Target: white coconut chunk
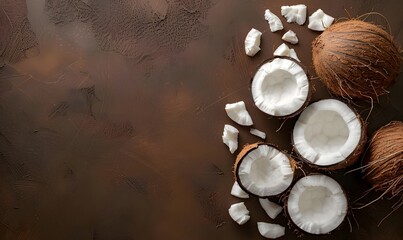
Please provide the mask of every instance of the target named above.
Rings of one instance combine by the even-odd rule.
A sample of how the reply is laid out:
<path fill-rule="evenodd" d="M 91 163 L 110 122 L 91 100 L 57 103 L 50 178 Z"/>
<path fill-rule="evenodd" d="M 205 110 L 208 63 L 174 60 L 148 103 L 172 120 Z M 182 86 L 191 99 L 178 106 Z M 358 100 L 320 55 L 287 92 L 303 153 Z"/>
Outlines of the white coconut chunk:
<path fill-rule="evenodd" d="M 285 43 L 283 43 L 274 51 L 273 55 L 276 56 L 282 56 L 289 57 L 293 58 L 298 61 L 301 62 L 298 57 L 297 54 L 294 49 L 290 49 Z"/>
<path fill-rule="evenodd" d="M 282 226 L 278 224 L 273 224 L 262 222 L 257 222 L 258 230 L 261 235 L 266 238 L 271 239 L 275 239 L 281 237 L 285 235 L 285 227 Z"/>
<path fill-rule="evenodd" d="M 249 193 L 262 197 L 277 195 L 286 190 L 290 185 L 293 179 L 293 172 L 289 158 L 283 153 L 278 150 L 274 147 L 266 144 L 261 144 L 256 148 L 248 152 L 238 164 L 236 171 L 237 171 L 238 183 Z"/>
<path fill-rule="evenodd" d="M 259 50 L 260 52 L 260 47 L 261 37 L 262 33 L 259 31 L 253 28 L 252 28 L 247 35 L 245 39 L 245 51 L 246 55 L 250 56 L 254 56 Z"/>
<path fill-rule="evenodd" d="M 226 124 L 224 127 L 223 136 L 222 134 L 223 143 L 227 145 L 228 146 L 231 153 L 233 153 L 237 150 L 238 146 L 238 137 L 239 131 L 234 127 L 230 125 Z"/>
<path fill-rule="evenodd" d="M 266 133 L 261 131 L 257 129 L 251 128 L 250 131 L 251 134 L 261 138 L 261 139 L 265 140 L 266 138 Z"/>
<path fill-rule="evenodd" d="M 279 205 L 273 202 L 272 202 L 265 198 L 259 198 L 259 200 L 260 204 L 270 218 L 275 219 L 281 212 L 283 208 Z"/>
<path fill-rule="evenodd" d="M 282 6 L 281 9 L 281 15 L 285 17 L 286 18 L 288 23 L 296 22 L 297 24 L 302 25 L 305 23 L 306 19 L 307 8 L 306 5 L 300 4 L 298 5 L 286 6 Z"/>
<path fill-rule="evenodd" d="M 229 211 L 229 214 L 234 221 L 241 225 L 245 223 L 250 219 L 249 212 L 244 203 L 245 202 L 239 202 L 241 203 L 232 204 L 228 211 Z"/>
<path fill-rule="evenodd" d="M 273 13 L 268 9 L 266 9 L 265 12 L 264 16 L 267 21 L 268 21 L 270 28 L 271 32 L 275 32 L 283 29 L 283 25 L 279 17 Z"/>
<path fill-rule="evenodd" d="M 334 18 L 330 16 L 323 12 L 323 10 L 319 9 L 318 10 L 314 12 L 310 17 L 309 15 L 309 21 L 308 28 L 315 31 L 323 31 L 327 28 L 334 22 Z"/>
<path fill-rule="evenodd" d="M 326 234 L 337 228 L 344 220 L 347 213 L 347 209 L 348 205 L 345 193 L 337 182 L 328 176 L 319 174 L 304 177 L 297 182 L 291 189 L 287 202 L 287 210 L 292 222 L 296 224 L 301 229 L 306 232 L 313 234 Z"/>
<path fill-rule="evenodd" d="M 286 32 L 282 37 L 283 40 L 288 42 L 292 44 L 296 44 L 298 43 L 298 39 L 296 33 L 291 30 L 290 30 Z"/>
<path fill-rule="evenodd" d="M 246 109 L 245 103 L 242 101 L 240 101 L 235 103 L 230 104 L 226 104 L 225 109 L 228 116 L 235 122 L 241 125 L 246 126 L 250 126 L 254 124 L 250 115 Z"/>
<path fill-rule="evenodd" d="M 240 188 L 239 184 L 235 181 L 232 187 L 231 191 L 231 195 L 232 195 L 239 198 L 249 198 L 249 194 L 245 192 L 245 191 Z"/>
<path fill-rule="evenodd" d="M 275 58 L 275 59 L 262 65 L 256 73 L 253 79 L 251 89 L 253 98 L 256 106 L 262 111 L 270 115 L 280 117 L 292 114 L 299 110 L 305 103 L 308 97 L 309 89 L 309 83 L 308 78 L 302 67 L 296 62 L 289 59 L 281 58 Z"/>
<path fill-rule="evenodd" d="M 335 99 L 326 99 L 314 103 L 308 106 L 302 113 L 294 126 L 293 137 L 294 147 L 301 156 L 309 162 L 319 166 L 328 166 L 336 164 L 346 160 L 354 151 L 360 143 L 362 127 L 360 119 L 353 110 L 344 103 Z"/>

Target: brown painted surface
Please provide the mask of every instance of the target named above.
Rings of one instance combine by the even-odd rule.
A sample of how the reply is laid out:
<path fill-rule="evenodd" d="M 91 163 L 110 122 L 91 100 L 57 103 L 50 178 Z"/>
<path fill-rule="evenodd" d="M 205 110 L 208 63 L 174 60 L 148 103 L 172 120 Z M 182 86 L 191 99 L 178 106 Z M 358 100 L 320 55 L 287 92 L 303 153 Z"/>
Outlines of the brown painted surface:
<path fill-rule="evenodd" d="M 259 220 L 286 225 L 287 219 L 281 215 L 275 220 L 269 219 L 261 209 L 256 198 L 244 200 L 251 213 L 252 219 L 243 226 L 238 226 L 230 219 L 227 210 L 232 203 L 242 201 L 231 196 L 230 191 L 233 181 L 232 168 L 235 156 L 231 155 L 221 139 L 224 123 L 234 124 L 225 114 L 224 107 L 226 103 L 244 100 L 257 128 L 267 133 L 268 141 L 285 150 L 291 151 L 290 134 L 296 118 L 286 121 L 279 132 L 275 132 L 284 121 L 268 117 L 254 107 L 249 88 L 250 77 L 262 61 L 272 56 L 273 49 L 282 43 L 281 37 L 284 32 L 271 33 L 263 17 L 264 9 L 269 8 L 278 15 L 281 5 L 301 3 L 297 1 L 164 0 L 152 1 L 39 0 L 33 1 L 14 1 L 0 0 L 0 109 L 0 239 L 117 239 L 260 239 L 256 224 Z M 304 235 L 302 239 L 403 239 L 402 209 L 395 212 L 378 227 L 378 223 L 389 213 L 394 201 L 386 198 L 362 210 L 353 210 L 358 226 L 350 214 L 352 233 L 347 222 L 331 235 L 319 237 Z M 304 1 L 310 14 L 319 7 L 336 18 L 361 15 L 370 11 L 380 12 L 388 19 L 392 32 L 399 44 L 403 44 L 401 10 L 403 6 L 400 0 L 342 1 L 317 1 Z M 403 80 L 400 74 L 398 81 L 390 90 L 390 94 L 375 104 L 368 121 L 369 133 L 392 120 L 403 120 Z M 312 76 L 310 45 L 317 33 L 295 24 L 287 24 L 282 17 L 286 30 L 293 29 L 301 41 L 294 48 Z M 347 191 L 352 201 L 361 196 L 369 187 L 358 172 L 347 174 L 331 173 Z M 243 50 L 244 37 L 251 27 L 264 31 L 260 53 L 253 58 L 246 57 Z M 260 140 L 249 134 L 249 128 L 236 126 L 240 131 L 240 146 Z M 330 95 L 316 78 L 313 101 Z M 366 118 L 370 105 L 359 102 L 358 111 Z M 297 239 L 297 234 L 287 227 L 285 239 Z M 367 19 L 386 26 L 385 20 L 378 16 L 371 16 Z M 372 193 L 359 202 L 365 204 L 379 195 Z"/>

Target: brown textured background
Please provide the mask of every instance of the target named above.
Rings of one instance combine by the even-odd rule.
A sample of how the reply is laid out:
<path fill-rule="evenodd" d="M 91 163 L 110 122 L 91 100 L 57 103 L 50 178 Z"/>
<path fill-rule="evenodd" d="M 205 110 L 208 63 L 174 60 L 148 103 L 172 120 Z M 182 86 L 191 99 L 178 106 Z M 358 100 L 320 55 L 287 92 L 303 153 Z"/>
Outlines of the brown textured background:
<path fill-rule="evenodd" d="M 63 240 L 82 239 L 261 239 L 256 226 L 257 220 L 284 224 L 288 221 L 283 215 L 272 221 L 264 214 L 256 198 L 244 200 L 253 217 L 245 226 L 237 226 L 228 215 L 227 210 L 232 203 L 242 201 L 231 196 L 233 157 L 220 139 L 224 124 L 233 124 L 223 111 L 226 103 L 244 100 L 257 128 L 268 133 L 268 141 L 290 151 L 290 135 L 295 119 L 286 121 L 280 131 L 275 132 L 283 122 L 267 116 L 255 109 L 249 89 L 250 78 L 259 63 L 272 56 L 273 51 L 281 42 L 281 33 L 271 33 L 262 15 L 267 7 L 280 16 L 280 5 L 306 3 L 309 15 L 319 7 L 336 18 L 360 15 L 374 10 L 388 18 L 393 35 L 399 44 L 403 44 L 401 9 L 403 5 L 399 0 L 346 1 L 211 0 L 0 0 L 0 239 L 59 239 Z M 347 222 L 331 235 L 319 237 L 305 235 L 300 239 L 403 239 L 402 209 L 398 210 L 377 227 L 382 218 L 389 213 L 394 202 L 385 199 L 364 209 L 353 211 L 359 226 L 349 214 L 353 232 Z M 369 133 L 392 120 L 403 120 L 403 80 L 401 75 L 389 94 L 379 100 L 368 119 Z M 288 24 L 282 19 L 286 30 L 293 29 L 301 40 L 295 49 L 313 77 L 310 43 L 318 34 L 295 24 Z M 358 173 L 345 174 L 341 172 L 332 174 L 348 192 L 351 200 L 357 199 L 369 188 Z M 251 27 L 264 31 L 260 53 L 253 58 L 246 57 L 243 48 L 244 37 Z M 249 129 L 238 126 L 240 133 L 240 146 L 259 140 L 248 133 Z M 315 80 L 316 91 L 313 100 L 330 96 L 319 81 Z M 359 102 L 357 107 L 364 118 L 368 115 L 369 104 Z M 285 239 L 297 239 L 297 234 L 287 227 Z M 385 20 L 378 16 L 372 16 L 367 19 L 386 26 Z M 359 202 L 364 204 L 379 195 L 374 192 Z"/>

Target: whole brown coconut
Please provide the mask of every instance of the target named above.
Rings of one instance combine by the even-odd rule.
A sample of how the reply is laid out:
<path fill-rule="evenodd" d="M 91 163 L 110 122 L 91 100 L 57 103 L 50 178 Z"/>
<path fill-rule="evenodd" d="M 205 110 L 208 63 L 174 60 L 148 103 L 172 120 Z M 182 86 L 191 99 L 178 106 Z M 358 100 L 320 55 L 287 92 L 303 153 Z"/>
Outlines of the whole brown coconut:
<path fill-rule="evenodd" d="M 350 99 L 372 99 L 384 94 L 388 93 L 387 88 L 394 83 L 400 70 L 401 56 L 392 36 L 381 28 L 373 24 L 359 20 L 349 20 L 336 23 L 327 29 L 313 41 L 312 45 L 313 63 L 316 73 L 325 85 L 335 94 Z"/>
<path fill-rule="evenodd" d="M 365 177 L 373 186 L 375 190 L 381 191 L 385 194 L 389 194 L 392 196 L 402 196 L 403 190 L 403 122 L 398 121 L 394 121 L 376 131 L 372 136 L 368 151 L 366 155 Z"/>

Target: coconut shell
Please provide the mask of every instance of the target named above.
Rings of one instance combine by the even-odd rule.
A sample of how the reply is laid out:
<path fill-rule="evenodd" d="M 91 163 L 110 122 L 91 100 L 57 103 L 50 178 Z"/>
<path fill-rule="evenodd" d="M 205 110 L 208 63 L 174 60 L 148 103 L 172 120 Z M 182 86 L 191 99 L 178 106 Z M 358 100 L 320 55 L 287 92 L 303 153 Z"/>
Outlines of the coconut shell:
<path fill-rule="evenodd" d="M 320 79 L 332 93 L 348 99 L 362 99 L 369 100 L 388 93 L 387 88 L 395 82 L 399 72 L 402 59 L 398 48 L 391 35 L 381 28 L 373 24 L 359 20 L 348 20 L 333 24 L 314 40 L 312 44 L 313 66 Z"/>
<path fill-rule="evenodd" d="M 365 158 L 365 165 L 364 176 L 367 181 L 372 184 L 373 188 L 379 191 L 386 192 L 393 196 L 403 195 L 403 122 L 398 121 L 394 121 L 380 128 L 380 129 L 373 133 Z"/>
<path fill-rule="evenodd" d="M 274 148 L 283 153 L 287 156 L 290 162 L 291 168 L 294 173 L 294 178 L 295 176 L 295 169 L 297 168 L 297 164 L 295 160 L 294 159 L 290 157 L 290 155 L 280 150 L 275 146 L 271 144 L 261 142 L 257 142 L 257 143 L 245 145 L 238 155 L 237 156 L 234 166 L 234 172 L 233 170 L 235 180 L 237 181 L 242 190 L 253 196 L 262 197 L 268 197 L 266 196 L 259 196 L 250 192 L 247 188 L 244 187 L 241 181 L 239 181 L 238 167 L 241 163 L 246 155 L 251 151 L 257 148 L 261 145 L 267 145 Z"/>
<path fill-rule="evenodd" d="M 294 147 L 294 149 L 299 158 L 300 159 L 311 167 L 318 170 L 325 170 L 332 171 L 337 170 L 344 169 L 356 163 L 363 153 L 364 151 L 367 138 L 367 125 L 363 120 L 356 110 L 354 108 L 347 104 L 348 107 L 354 112 L 361 124 L 361 137 L 359 143 L 351 154 L 343 161 L 336 164 L 331 165 L 327 166 L 319 166 L 314 164 L 306 159 L 299 153 L 298 149 Z M 295 146 L 294 144 L 293 137 L 291 137 L 292 145 Z"/>

